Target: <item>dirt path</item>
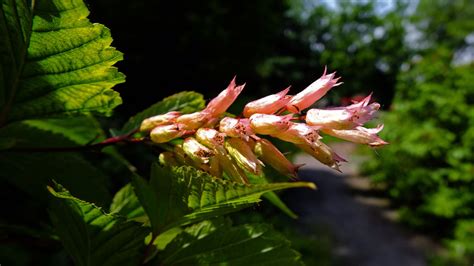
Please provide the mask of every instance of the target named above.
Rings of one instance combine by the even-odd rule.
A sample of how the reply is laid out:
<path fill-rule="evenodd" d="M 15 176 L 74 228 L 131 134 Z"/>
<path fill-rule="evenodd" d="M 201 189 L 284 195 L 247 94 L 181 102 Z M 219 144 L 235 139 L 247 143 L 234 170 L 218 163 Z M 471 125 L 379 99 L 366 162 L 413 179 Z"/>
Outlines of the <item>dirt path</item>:
<path fill-rule="evenodd" d="M 427 265 L 423 253 L 431 243 L 425 238 L 408 232 L 390 218 L 392 213 L 387 207 L 389 201 L 367 195 L 365 191 L 367 180 L 354 177 L 355 169 L 344 167 L 344 174 L 340 174 L 318 163 L 308 156 L 298 156 L 295 162 L 307 164 L 300 171 L 300 179 L 316 182 L 319 189 L 315 191 L 303 190 L 289 190 L 283 196 L 288 205 L 299 214 L 301 218 L 296 222 L 303 228 L 310 228 L 316 226 L 322 228 L 328 228 L 335 239 L 334 255 L 339 265 L 374 266 L 420 266 Z M 346 155 L 351 152 L 352 146 L 334 145 L 341 155 Z M 357 165 L 357 158 L 347 156 L 349 160 Z"/>

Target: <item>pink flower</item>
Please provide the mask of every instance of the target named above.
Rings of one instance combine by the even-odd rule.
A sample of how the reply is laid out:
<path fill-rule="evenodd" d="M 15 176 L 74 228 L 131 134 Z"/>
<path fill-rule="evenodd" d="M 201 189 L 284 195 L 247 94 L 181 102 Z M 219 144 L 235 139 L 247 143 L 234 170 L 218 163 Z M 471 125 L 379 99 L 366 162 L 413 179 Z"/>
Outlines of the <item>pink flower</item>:
<path fill-rule="evenodd" d="M 267 135 L 271 135 L 280 133 L 288 129 L 290 125 L 290 121 L 293 117 L 293 114 L 282 116 L 263 114 L 253 114 L 250 118 L 250 125 L 254 132 L 258 134 Z"/>
<path fill-rule="evenodd" d="M 177 123 L 169 125 L 163 125 L 155 127 L 150 133 L 150 137 L 153 142 L 158 143 L 164 143 L 180 137 L 184 135 L 187 131 L 183 129 L 184 125 Z"/>
<path fill-rule="evenodd" d="M 290 162 L 271 142 L 265 139 L 259 138 L 256 142 L 254 149 L 255 153 L 264 163 L 269 165 L 280 173 L 291 177 L 296 179 L 298 168 L 304 165 L 295 165 Z"/>
<path fill-rule="evenodd" d="M 181 113 L 176 111 L 172 111 L 167 113 L 159 115 L 154 116 L 143 120 L 140 127 L 140 131 L 143 132 L 147 132 L 151 130 L 155 127 L 161 125 L 165 125 L 174 123 L 177 117 L 181 115 Z"/>
<path fill-rule="evenodd" d="M 227 117 L 224 117 L 220 122 L 219 127 L 219 131 L 226 134 L 226 135 L 231 137 L 242 138 L 246 140 L 248 140 L 248 136 L 253 135 L 255 134 L 250 125 L 249 119 L 239 119 Z"/>
<path fill-rule="evenodd" d="M 369 105 L 371 95 L 366 97 L 366 98 L 359 102 L 345 107 L 341 107 L 326 109 L 309 109 L 306 115 L 306 124 L 322 128 L 341 129 L 352 129 L 363 124 L 372 119 L 376 111 L 380 108 L 380 104 L 375 102 Z"/>
<path fill-rule="evenodd" d="M 303 144 L 308 143 L 308 144 L 312 143 L 321 138 L 315 129 L 303 123 L 294 123 L 290 122 L 289 128 L 286 131 L 276 134 L 271 135 L 282 140 L 296 144 Z"/>
<path fill-rule="evenodd" d="M 310 144 L 297 144 L 297 146 L 316 159 L 322 163 L 340 172 L 339 166 L 339 162 L 345 162 L 346 160 L 341 157 L 334 152 L 331 148 L 319 140 L 318 140 Z"/>
<path fill-rule="evenodd" d="M 182 115 L 177 118 L 176 117 L 176 122 L 182 124 L 184 129 L 189 130 L 194 130 L 199 128 L 203 126 L 208 120 L 210 116 L 210 114 L 204 111 L 199 111 L 201 112 L 196 112 Z"/>
<path fill-rule="evenodd" d="M 388 143 L 381 139 L 377 134 L 383 129 L 383 125 L 379 125 L 378 127 L 369 129 L 360 126 L 353 129 L 346 130 L 326 129 L 322 129 L 323 132 L 329 135 L 342 139 L 353 142 L 362 144 L 366 144 L 370 146 L 380 146 L 388 144 Z"/>
<path fill-rule="evenodd" d="M 326 75 L 326 67 L 323 74 L 318 80 L 317 80 L 310 85 L 305 89 L 299 93 L 292 97 L 292 99 L 288 102 L 287 106 L 287 110 L 293 113 L 298 113 L 303 110 L 309 107 L 322 97 L 333 87 L 343 84 L 338 82 L 339 78 L 335 78 L 335 72 L 330 74 Z"/>
<path fill-rule="evenodd" d="M 289 87 L 284 90 L 278 93 L 267 96 L 249 103 L 244 107 L 243 115 L 246 117 L 250 117 L 251 115 L 256 113 L 267 114 L 272 114 L 284 107 L 285 107 L 291 98 L 290 96 L 286 96 L 289 90 Z"/>
<path fill-rule="evenodd" d="M 210 101 L 204 111 L 210 114 L 211 117 L 217 117 L 226 111 L 235 100 L 244 88 L 245 84 L 236 87 L 235 76 L 226 89 L 222 91 L 219 95 Z"/>

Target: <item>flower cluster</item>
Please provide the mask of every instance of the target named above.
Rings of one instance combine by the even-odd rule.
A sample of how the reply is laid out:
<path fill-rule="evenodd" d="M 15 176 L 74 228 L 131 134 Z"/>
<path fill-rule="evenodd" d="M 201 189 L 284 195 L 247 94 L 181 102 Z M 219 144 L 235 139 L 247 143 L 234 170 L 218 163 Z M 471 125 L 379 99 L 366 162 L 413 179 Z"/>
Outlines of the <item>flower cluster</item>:
<path fill-rule="evenodd" d="M 145 119 L 141 124 L 140 131 L 149 133 L 150 139 L 156 143 L 165 143 L 178 138 L 184 138 L 183 142 L 174 142 L 173 150 L 162 153 L 159 160 L 165 165 L 191 165 L 220 178 L 224 175 L 236 181 L 247 183 L 247 173 L 260 174 L 264 165 L 269 165 L 284 175 L 295 177 L 300 166 L 292 164 L 270 141 L 261 136 L 268 135 L 296 145 L 322 163 L 339 171 L 339 164 L 344 160 L 322 141 L 321 132 L 348 141 L 375 146 L 388 144 L 378 137 L 377 133 L 382 130 L 383 125 L 369 129 L 362 125 L 373 118 L 380 106 L 377 102 L 370 103 L 371 94 L 361 101 L 348 106 L 324 109 L 310 109 L 305 114 L 301 113 L 321 98 L 332 88 L 341 84 L 335 73 L 327 74 L 325 70 L 322 76 L 302 91 L 293 96 L 288 95 L 289 88 L 282 91 L 251 102 L 246 105 L 240 117 L 232 117 L 225 112 L 243 90 L 246 84 L 237 85 L 234 78 L 225 90 L 209 102 L 204 110 L 188 114 L 182 114 L 175 111 Z"/>

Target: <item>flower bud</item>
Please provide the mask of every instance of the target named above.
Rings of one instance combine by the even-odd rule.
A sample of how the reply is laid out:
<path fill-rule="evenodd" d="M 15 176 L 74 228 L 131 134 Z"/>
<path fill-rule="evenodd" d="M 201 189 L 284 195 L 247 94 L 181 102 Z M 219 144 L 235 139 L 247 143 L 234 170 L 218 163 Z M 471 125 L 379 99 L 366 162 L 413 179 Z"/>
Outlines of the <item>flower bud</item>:
<path fill-rule="evenodd" d="M 150 133 L 150 137 L 153 142 L 158 143 L 165 143 L 170 141 L 176 138 L 183 136 L 186 132 L 187 131 L 183 130 L 183 125 L 178 123 L 174 123 L 176 124 L 167 125 L 163 125 L 155 127 Z"/>
<path fill-rule="evenodd" d="M 261 163 L 246 142 L 241 139 L 237 138 L 231 138 L 225 141 L 225 147 L 228 152 L 232 158 L 236 161 L 239 166 L 248 171 L 255 174 L 260 174 L 262 170 L 261 167 Z"/>
<path fill-rule="evenodd" d="M 207 121 L 209 117 L 209 114 L 203 111 L 199 111 L 201 112 L 196 112 L 179 116 L 176 120 L 176 122 L 181 124 L 183 125 L 183 129 L 188 130 L 194 130 L 199 128 L 204 125 Z"/>
<path fill-rule="evenodd" d="M 323 75 L 317 80 L 310 85 L 302 91 L 294 96 L 291 99 L 286 106 L 288 111 L 294 113 L 298 113 L 305 109 L 309 107 L 322 97 L 333 87 L 343 84 L 338 82 L 339 78 L 335 78 L 335 72 L 330 74 L 326 74 L 326 70 L 325 68 Z"/>
<path fill-rule="evenodd" d="M 272 135 L 280 133 L 288 129 L 290 125 L 290 121 L 293 117 L 293 114 L 282 116 L 262 114 L 253 114 L 250 118 L 250 125 L 254 132 L 258 134 L 267 135 Z"/>
<path fill-rule="evenodd" d="M 170 124 L 174 123 L 177 117 L 180 116 L 180 112 L 174 111 L 167 113 L 150 117 L 142 121 L 140 128 L 141 133 L 142 132 L 147 132 L 151 130 L 157 126 L 163 125 Z"/>
<path fill-rule="evenodd" d="M 278 134 L 271 135 L 282 140 L 296 144 L 312 143 L 317 140 L 321 138 L 315 129 L 303 123 L 292 123 L 291 121 L 289 128 L 285 131 Z"/>
<path fill-rule="evenodd" d="M 202 144 L 209 148 L 214 149 L 218 147 L 223 147 L 225 138 L 226 135 L 214 129 L 208 128 L 202 128 L 198 129 L 195 135 L 196 135 L 196 139 Z"/>
<path fill-rule="evenodd" d="M 380 146 L 388 144 L 388 143 L 381 139 L 377 134 L 383 129 L 383 125 L 380 125 L 376 128 L 372 128 L 370 129 L 362 127 L 356 127 L 355 129 L 347 130 L 325 129 L 321 130 L 325 133 L 332 136 L 349 141 L 356 143 L 365 144 L 373 147 Z"/>
<path fill-rule="evenodd" d="M 159 161 L 161 165 L 172 167 L 180 165 L 172 152 L 164 152 L 159 154 Z"/>
<path fill-rule="evenodd" d="M 249 183 L 248 179 L 244 171 L 234 163 L 232 159 L 227 153 L 225 150 L 217 150 L 216 155 L 216 156 L 223 171 L 235 182 L 240 182 L 245 184 Z"/>
<path fill-rule="evenodd" d="M 375 113 L 381 105 L 375 102 L 369 105 L 371 95 L 370 95 L 360 102 L 344 107 L 325 109 L 310 109 L 306 115 L 306 124 L 313 126 L 317 126 L 322 128 L 341 129 L 352 129 L 363 124 L 372 119 Z"/>
<path fill-rule="evenodd" d="M 184 151 L 186 155 L 187 155 L 194 161 L 201 163 L 207 164 L 209 161 L 209 157 L 211 157 L 215 153 L 200 143 L 194 138 L 193 137 L 189 137 L 184 140 L 184 141 L 182 145 Z"/>
<path fill-rule="evenodd" d="M 237 119 L 228 117 L 224 117 L 220 122 L 219 129 L 219 131 L 225 133 L 227 136 L 237 138 L 242 138 L 246 140 L 248 140 L 248 136 L 253 135 L 255 134 L 252 129 L 250 125 L 250 123 L 248 119 Z"/>
<path fill-rule="evenodd" d="M 289 86 L 288 88 L 278 93 L 267 96 L 249 103 L 244 107 L 243 115 L 246 117 L 249 117 L 253 114 L 259 113 L 264 114 L 272 114 L 282 108 L 286 106 L 289 101 L 291 97 L 285 97 L 289 90 Z"/>
<path fill-rule="evenodd" d="M 280 173 L 295 178 L 297 177 L 297 169 L 303 165 L 295 165 L 290 162 L 271 142 L 265 139 L 258 139 L 255 144 L 254 151 L 257 156 L 266 164 L 270 165 L 272 167 Z"/>
<path fill-rule="evenodd" d="M 346 160 L 338 155 L 328 146 L 319 140 L 318 140 L 310 144 L 297 144 L 297 146 L 316 159 L 322 163 L 340 172 L 339 166 L 339 162 Z"/>
<path fill-rule="evenodd" d="M 214 155 L 216 156 L 211 156 L 209 160 L 209 173 L 213 176 L 218 178 L 222 178 L 222 168 L 219 162 L 219 160 L 218 156 Z"/>
<path fill-rule="evenodd" d="M 209 113 L 211 117 L 217 117 L 226 111 L 235 100 L 244 88 L 245 84 L 236 87 L 235 77 L 230 83 L 226 89 L 222 91 L 219 95 L 210 101 L 205 109 L 205 112 Z"/>

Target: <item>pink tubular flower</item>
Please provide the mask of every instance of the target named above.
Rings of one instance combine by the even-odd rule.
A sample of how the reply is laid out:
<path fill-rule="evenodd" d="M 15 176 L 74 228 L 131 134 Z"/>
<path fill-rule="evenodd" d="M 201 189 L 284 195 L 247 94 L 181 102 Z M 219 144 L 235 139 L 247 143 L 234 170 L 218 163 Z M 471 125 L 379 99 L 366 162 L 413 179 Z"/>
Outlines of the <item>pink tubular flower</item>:
<path fill-rule="evenodd" d="M 358 126 L 354 129 L 346 130 L 326 129 L 322 129 L 323 132 L 327 134 L 338 138 L 357 143 L 364 144 L 375 147 L 376 146 L 380 146 L 388 144 L 388 143 L 381 139 L 377 134 L 383 129 L 383 125 L 380 125 L 375 128 L 370 129 Z"/>
<path fill-rule="evenodd" d="M 155 127 L 157 126 L 170 124 L 174 123 L 177 117 L 181 115 L 181 113 L 176 111 L 172 111 L 167 113 L 159 115 L 154 116 L 143 120 L 140 127 L 140 131 L 143 132 L 147 132 L 151 130 Z"/>
<path fill-rule="evenodd" d="M 287 110 L 293 113 L 298 113 L 303 110 L 309 107 L 314 103 L 321 98 L 333 87 L 343 84 L 338 82 L 339 78 L 335 78 L 335 72 L 330 74 L 326 74 L 326 70 L 325 68 L 323 75 L 317 80 L 310 85 L 302 91 L 291 98 L 287 105 Z"/>
<path fill-rule="evenodd" d="M 295 165 L 290 162 L 271 142 L 265 139 L 259 138 L 255 144 L 254 151 L 258 158 L 260 158 L 264 163 L 269 165 L 282 174 L 293 178 L 297 178 L 297 169 L 304 165 Z"/>
<path fill-rule="evenodd" d="M 291 98 L 291 97 L 285 95 L 289 92 L 289 87 L 284 90 L 278 93 L 267 96 L 249 103 L 244 107 L 243 115 L 246 117 L 249 117 L 253 114 L 259 113 L 264 114 L 272 114 L 284 107 L 285 107 Z"/>
<path fill-rule="evenodd" d="M 360 102 L 344 107 L 325 109 L 309 109 L 306 115 L 306 124 L 322 128 L 339 129 L 352 129 L 363 124 L 372 119 L 376 111 L 380 108 L 380 104 L 375 102 L 369 105 L 371 94 Z"/>
<path fill-rule="evenodd" d="M 222 91 L 219 95 L 210 101 L 204 111 L 210 114 L 211 117 L 217 117 L 226 111 L 235 100 L 244 88 L 245 84 L 236 87 L 235 76 L 226 89 Z"/>
<path fill-rule="evenodd" d="M 199 111 L 201 112 L 196 112 L 182 115 L 176 118 L 176 122 L 182 124 L 183 124 L 183 128 L 187 130 L 193 130 L 197 129 L 205 124 L 209 118 L 209 113 L 208 113 L 204 111 Z"/>
<path fill-rule="evenodd" d="M 200 143 L 194 138 L 193 137 L 189 137 L 184 140 L 182 147 L 186 155 L 187 155 L 194 161 L 201 163 L 206 164 L 209 162 L 209 158 L 214 155 L 214 152 L 206 147 Z"/>
<path fill-rule="evenodd" d="M 227 117 L 224 117 L 220 122 L 219 127 L 219 131 L 226 134 L 226 135 L 231 137 L 242 138 L 246 140 L 248 140 L 248 136 L 255 134 L 250 125 L 249 119 L 239 119 Z"/>
<path fill-rule="evenodd" d="M 319 140 L 318 140 L 310 144 L 297 144 L 297 146 L 316 159 L 322 163 L 340 172 L 339 166 L 339 162 L 345 162 L 346 160 L 341 157 L 334 152 L 331 148 Z"/>
<path fill-rule="evenodd" d="M 293 114 L 282 116 L 262 114 L 253 114 L 250 118 L 250 125 L 254 132 L 258 134 L 267 135 L 272 135 L 281 133 L 288 129 L 290 125 L 290 121 L 293 117 Z"/>
<path fill-rule="evenodd" d="M 183 129 L 184 125 L 177 123 L 169 125 L 163 125 L 155 127 L 150 133 L 150 137 L 153 142 L 158 143 L 164 143 L 180 137 L 184 135 L 187 131 Z"/>
<path fill-rule="evenodd" d="M 272 135 L 272 136 L 291 143 L 298 144 L 312 143 L 321 138 L 315 129 L 303 123 L 294 123 L 290 122 L 290 126 L 286 131 L 276 134 Z"/>

